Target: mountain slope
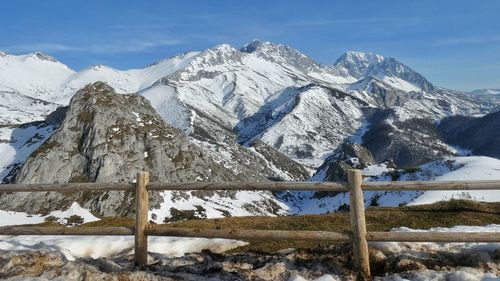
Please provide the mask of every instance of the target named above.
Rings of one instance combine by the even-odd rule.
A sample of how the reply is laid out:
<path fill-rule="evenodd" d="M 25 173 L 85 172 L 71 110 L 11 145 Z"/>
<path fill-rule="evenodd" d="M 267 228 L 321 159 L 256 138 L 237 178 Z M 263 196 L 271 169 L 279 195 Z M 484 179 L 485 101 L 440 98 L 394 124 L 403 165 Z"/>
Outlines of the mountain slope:
<path fill-rule="evenodd" d="M 303 87 L 287 89 L 278 97 L 266 103 L 259 112 L 250 117 L 243 120 L 237 127 L 241 141 L 247 141 L 257 138 L 271 145 L 297 161 L 314 166 L 319 166 L 322 162 L 331 152 L 332 148 L 336 147 L 355 132 L 361 126 L 363 115 L 362 107 L 367 103 L 336 89 L 310 84 Z"/>
<path fill-rule="evenodd" d="M 12 55 L 0 52 L 0 125 L 14 125 L 36 121 L 42 121 L 59 106 L 56 101 L 59 96 L 59 87 L 67 79 L 72 76 L 75 72 L 63 64 L 51 57 L 38 52 L 20 56 Z"/>
<path fill-rule="evenodd" d="M 438 128 L 447 141 L 452 144 L 468 150 L 475 155 L 481 155 L 500 158 L 500 111 L 497 111 L 478 118 L 463 116 L 455 116 L 443 119 L 440 123 Z"/>
<path fill-rule="evenodd" d="M 51 113 L 57 109 L 60 105 L 58 104 L 35 98 L 29 96 L 23 95 L 16 91 L 11 89 L 4 89 L 0 88 L 0 99 L 2 102 L 0 105 L 0 124 L 20 124 L 43 120 Z"/>

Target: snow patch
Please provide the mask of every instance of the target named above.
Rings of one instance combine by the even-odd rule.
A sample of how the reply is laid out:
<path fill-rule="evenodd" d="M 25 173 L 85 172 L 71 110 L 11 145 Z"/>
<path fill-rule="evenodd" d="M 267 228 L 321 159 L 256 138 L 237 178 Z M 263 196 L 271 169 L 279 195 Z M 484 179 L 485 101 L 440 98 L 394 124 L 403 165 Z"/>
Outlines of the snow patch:
<path fill-rule="evenodd" d="M 78 258 L 89 257 L 95 258 L 108 257 L 123 254 L 132 255 L 134 251 L 134 237 L 130 236 L 102 236 L 98 237 L 86 236 L 0 236 L 0 250 L 10 251 L 39 250 L 47 249 L 46 250 L 59 252 L 65 256 L 68 260 L 72 261 Z M 207 249 L 213 252 L 219 253 L 249 244 L 238 240 L 218 239 L 192 238 L 166 237 L 148 237 L 148 245 L 149 251 L 168 256 L 178 257 L 182 256 L 186 253 L 198 252 Z"/>
<path fill-rule="evenodd" d="M 22 225 L 25 224 L 37 224 L 42 223 L 49 217 L 55 217 L 59 223 L 64 223 L 67 221 L 65 219 L 70 217 L 74 215 L 81 217 L 83 219 L 83 223 L 91 222 L 99 220 L 99 218 L 95 217 L 89 210 L 81 207 L 77 202 L 73 202 L 71 206 L 67 210 L 61 211 L 53 211 L 45 216 L 28 214 L 23 212 L 6 211 L 0 210 L 0 226 Z"/>

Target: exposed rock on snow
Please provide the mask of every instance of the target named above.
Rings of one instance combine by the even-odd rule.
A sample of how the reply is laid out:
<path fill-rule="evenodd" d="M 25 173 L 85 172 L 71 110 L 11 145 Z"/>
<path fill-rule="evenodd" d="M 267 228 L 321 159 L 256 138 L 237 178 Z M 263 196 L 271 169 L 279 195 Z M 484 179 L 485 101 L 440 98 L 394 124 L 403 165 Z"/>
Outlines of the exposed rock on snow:
<path fill-rule="evenodd" d="M 378 275 L 387 275 L 383 277 L 374 278 L 376 280 L 494 280 L 499 280 L 500 272 L 500 243 L 414 243 L 376 242 L 369 245 L 379 249 L 385 258 L 378 259 L 375 268 L 372 264 L 372 270 L 379 271 Z M 435 231 L 439 232 L 443 231 L 450 232 L 496 232 L 500 231 L 500 225 L 489 225 L 485 226 L 458 226 L 451 228 L 434 228 L 427 230 L 416 230 L 405 228 L 394 229 L 393 231 Z M 393 268 L 392 272 L 399 272 L 401 273 L 391 274 L 386 271 L 389 268 Z M 372 257 L 376 251 L 372 251 Z"/>
<path fill-rule="evenodd" d="M 80 278 L 84 276 L 88 279 L 106 278 L 104 279 L 118 278 L 128 280 L 248 280 L 278 281 L 297 280 L 340 280 L 341 275 L 343 280 L 354 280 L 352 271 L 348 268 L 342 268 L 347 262 L 347 258 L 344 254 L 336 255 L 334 249 L 330 248 L 316 252 L 290 250 L 272 254 L 253 254 L 249 253 L 233 254 L 217 254 L 206 251 L 196 254 L 187 254 L 181 257 L 171 257 L 155 254 L 150 256 L 150 265 L 140 269 L 133 266 L 132 255 L 124 254 L 109 258 L 94 259 L 86 258 L 69 261 L 60 253 L 43 250 L 35 251 L 0 251 L 0 259 L 9 261 L 0 265 L 0 278 L 13 278 L 40 277 L 33 280 L 66 280 L 73 277 Z"/>
<path fill-rule="evenodd" d="M 347 170 L 352 169 L 364 169 L 376 163 L 375 162 L 370 152 L 366 148 L 361 145 L 353 143 L 345 143 L 331 156 L 326 159 L 323 165 L 319 168 L 317 173 L 313 176 L 313 180 L 326 181 L 347 182 Z"/>

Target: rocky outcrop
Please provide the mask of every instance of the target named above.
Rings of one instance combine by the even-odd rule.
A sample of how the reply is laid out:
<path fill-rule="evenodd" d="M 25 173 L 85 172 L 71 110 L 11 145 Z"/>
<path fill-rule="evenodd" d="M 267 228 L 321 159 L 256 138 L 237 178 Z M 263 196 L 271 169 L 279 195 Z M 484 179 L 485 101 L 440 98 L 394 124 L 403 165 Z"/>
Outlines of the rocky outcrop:
<path fill-rule="evenodd" d="M 58 131 L 33 152 L 15 176 L 14 183 L 114 182 L 132 182 L 138 171 L 150 171 L 152 181 L 174 182 L 208 180 L 213 181 L 233 181 L 253 179 L 266 180 L 263 176 L 230 169 L 213 161 L 209 155 L 192 143 L 181 131 L 166 124 L 155 111 L 146 99 L 136 94 L 117 95 L 112 88 L 101 82 L 97 82 L 82 89 L 73 97 Z M 102 216 L 119 215 L 128 215 L 132 212 L 133 194 L 117 191 L 102 193 L 79 192 L 70 194 L 46 193 L 3 194 L 0 198 L 1 209 L 25 211 L 32 213 L 40 213 L 67 208 L 74 201 Z M 158 193 L 153 193 L 150 199 L 151 207 L 158 207 L 163 199 Z M 260 193 L 266 199 L 262 206 L 253 208 L 257 210 L 272 203 L 272 194 Z M 234 197 L 236 192 L 224 192 L 223 197 Z M 172 198 L 186 198 L 186 194 L 174 194 Z M 217 193 L 212 192 L 208 195 L 198 191 L 197 196 L 211 196 Z M 274 205 L 270 209 L 280 209 Z"/>
<path fill-rule="evenodd" d="M 322 166 L 318 169 L 323 175 L 323 181 L 330 181 L 343 182 L 347 181 L 347 170 L 352 169 L 362 169 L 375 163 L 370 151 L 361 145 L 352 143 L 344 143 L 334 154 L 326 159 Z"/>
<path fill-rule="evenodd" d="M 16 177 L 14 182 L 21 183 L 84 182 L 103 182 L 132 181 L 139 170 L 149 171 L 153 180 L 168 181 L 195 180 L 196 178 L 207 179 L 207 170 L 211 170 L 210 175 L 211 180 L 230 180 L 238 177 L 227 173 L 224 168 L 214 164 L 210 159 L 206 158 L 201 150 L 189 142 L 188 138 L 179 131 L 163 122 L 146 99 L 138 95 L 118 95 L 106 84 L 97 82 L 82 89 L 73 98 L 60 129 L 32 154 Z"/>

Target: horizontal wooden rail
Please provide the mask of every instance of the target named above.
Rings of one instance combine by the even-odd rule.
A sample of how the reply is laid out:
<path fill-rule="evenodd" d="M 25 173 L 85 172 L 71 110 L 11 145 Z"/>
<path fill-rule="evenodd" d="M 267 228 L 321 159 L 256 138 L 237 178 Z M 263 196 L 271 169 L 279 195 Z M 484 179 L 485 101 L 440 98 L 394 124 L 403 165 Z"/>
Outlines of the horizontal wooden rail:
<path fill-rule="evenodd" d="M 368 241 L 393 242 L 464 242 L 472 242 L 476 243 L 485 242 L 500 242 L 500 232 L 368 232 L 366 237 Z"/>
<path fill-rule="evenodd" d="M 147 235 L 158 236 L 198 237 L 205 238 L 247 239 L 254 240 L 268 240 L 272 239 L 287 240 L 302 240 L 325 241 L 351 241 L 351 235 L 346 233 L 331 232 L 323 231 L 293 231 L 271 230 L 245 230 L 223 229 L 209 229 L 187 228 L 175 228 L 167 226 L 155 225 L 150 225 L 145 231 Z"/>
<path fill-rule="evenodd" d="M 53 226 L 48 227 L 40 226 L 5 226 L 0 228 L 0 235 L 97 235 L 101 236 L 114 235 L 134 235 L 134 227 L 75 227 Z"/>
<path fill-rule="evenodd" d="M 170 183 L 152 182 L 147 185 L 147 189 L 155 191 L 166 190 L 188 191 L 201 190 L 245 190 L 298 191 L 321 191 L 344 192 L 348 191 L 347 183 L 321 182 L 196 182 Z M 362 189 L 374 191 L 381 190 L 391 191 L 420 190 L 500 190 L 500 181 L 490 180 L 485 181 L 409 181 L 387 182 L 366 182 L 362 183 Z M 135 191 L 135 183 L 60 183 L 58 184 L 0 184 L 0 192 L 47 192 L 51 191 L 58 192 L 93 191 L 112 191 L 116 190 L 129 191 Z"/>
<path fill-rule="evenodd" d="M 218 229 L 181 228 L 159 225 L 150 225 L 145 231 L 147 235 L 154 236 L 167 236 L 188 237 L 211 238 L 241 239 L 248 240 L 267 240 L 271 239 L 290 240 L 336 241 L 341 242 L 347 242 L 352 241 L 352 235 L 348 233 L 344 233 L 324 231 L 292 231 L 270 230 L 250 230 Z M 484 242 L 500 242 L 500 232 L 368 232 L 365 239 L 369 241 L 390 242 L 471 242 L 477 243 Z"/>
<path fill-rule="evenodd" d="M 351 234 L 325 231 L 293 231 L 271 230 L 245 230 L 221 229 L 178 228 L 160 225 L 149 225 L 145 231 L 146 235 L 153 236 L 167 236 L 188 237 L 211 238 L 239 239 L 250 240 L 267 240 L 271 239 L 290 240 L 336 241 L 341 242 L 348 242 L 352 240 Z M 500 232 L 368 232 L 365 238 L 369 241 L 388 242 L 447 242 L 451 243 L 470 242 L 479 243 L 496 242 L 500 241 Z M 54 226 L 49 227 L 37 226 L 7 226 L 5 227 L 0 227 L 0 235 L 76 235 L 113 236 L 134 235 L 134 227 L 76 227 Z"/>
<path fill-rule="evenodd" d="M 135 185 L 131 183 L 58 183 L 56 184 L 0 184 L 0 192 L 47 192 L 51 191 L 60 192 L 89 191 L 116 191 L 114 190 L 135 191 Z"/>
<path fill-rule="evenodd" d="M 384 190 L 391 191 L 396 190 L 400 191 L 407 190 L 500 190 L 500 180 L 483 180 L 481 181 L 408 181 L 386 182 L 365 182 L 361 185 L 363 190 Z"/>
<path fill-rule="evenodd" d="M 281 191 L 292 190 L 296 191 L 300 190 L 305 191 L 309 190 L 320 191 L 346 192 L 348 191 L 346 183 L 322 182 L 196 182 L 174 183 L 168 183 L 150 182 L 147 187 L 148 190 L 182 190 L 186 191 L 193 190 L 262 190 Z"/>

